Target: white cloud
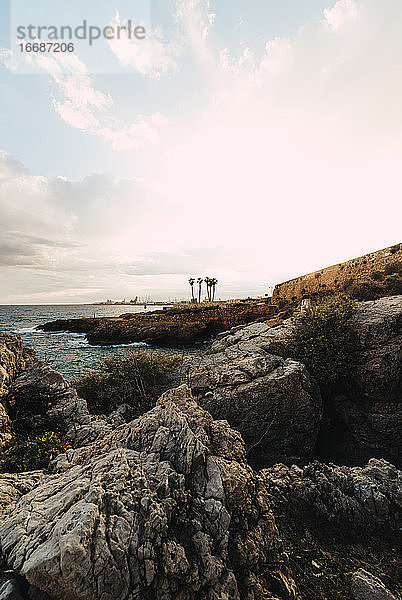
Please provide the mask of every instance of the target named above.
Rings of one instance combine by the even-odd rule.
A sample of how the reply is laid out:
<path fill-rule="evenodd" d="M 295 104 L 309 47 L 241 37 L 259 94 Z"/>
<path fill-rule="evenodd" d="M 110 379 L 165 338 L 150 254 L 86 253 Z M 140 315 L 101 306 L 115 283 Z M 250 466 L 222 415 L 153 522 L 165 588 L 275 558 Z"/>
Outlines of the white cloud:
<path fill-rule="evenodd" d="M 327 22 L 334 31 L 337 31 L 348 23 L 357 22 L 359 11 L 357 3 L 355 0 L 339 0 L 333 8 L 325 9 L 324 14 Z"/>
<path fill-rule="evenodd" d="M 3 231 L 20 231 L 22 241 L 12 250 L 9 235 L 2 251 L 14 266 L 20 255 L 25 270 L 49 269 L 56 256 L 58 285 L 76 289 L 83 285 L 110 295 L 125 294 L 135 286 L 162 295 L 185 289 L 190 269 L 219 277 L 228 293 L 238 290 L 240 295 L 265 289 L 268 284 L 398 242 L 400 237 L 402 183 L 399 176 L 402 147 L 402 35 L 402 13 L 400 0 L 337 1 L 319 21 L 302 28 L 293 38 L 268 40 L 262 57 L 244 47 L 219 51 L 202 34 L 208 22 L 197 1 L 179 3 L 178 16 L 194 53 L 185 56 L 199 79 L 203 102 L 186 107 L 186 89 L 178 88 L 183 115 L 168 132 L 176 137 L 161 136 L 152 191 L 145 185 L 96 175 L 78 184 L 32 175 L 8 158 L 0 171 L 5 207 L 1 209 Z M 157 142 L 167 119 L 158 113 L 136 117 L 126 124 L 114 118 L 108 94 L 95 89 L 82 66 L 77 64 L 77 79 L 68 79 L 52 63 L 48 69 L 63 96 L 57 101 L 67 122 L 103 138 L 117 150 L 128 150 Z M 48 251 L 55 239 L 66 242 L 65 248 Z M 33 255 L 26 240 L 34 233 Z M 32 273 L 32 286 L 38 285 Z"/>
<path fill-rule="evenodd" d="M 402 12 L 399 0 L 363 0 L 359 3 L 340 1 L 326 14 L 326 18 L 301 29 L 293 39 L 277 39 L 267 43 L 265 55 L 260 60 L 246 48 L 236 60 L 228 49 L 221 52 L 218 76 L 211 77 L 210 102 L 192 123 L 192 128 L 170 153 L 166 171 L 170 176 L 167 187 L 181 208 L 184 220 L 193 218 L 207 245 L 216 240 L 229 245 L 236 240 L 243 251 L 249 275 L 257 280 L 258 275 L 272 281 L 297 275 L 398 241 L 400 234 L 402 184 L 398 167 L 402 150 L 402 81 L 399 75 L 402 69 Z"/>
<path fill-rule="evenodd" d="M 75 54 L 61 53 L 54 57 L 38 55 L 29 55 L 29 60 L 34 62 L 52 77 L 61 92 L 63 99 L 52 98 L 52 103 L 57 114 L 67 123 L 71 126 L 102 138 L 110 144 L 114 150 L 121 151 L 136 149 L 148 143 L 154 144 L 159 141 L 159 129 L 167 124 L 168 119 L 159 113 L 148 115 L 138 115 L 134 121 L 126 124 L 111 114 L 114 104 L 112 96 L 104 93 L 94 88 L 92 79 L 85 64 Z"/>
<path fill-rule="evenodd" d="M 133 38 L 129 39 L 127 31 L 123 30 L 121 33 L 120 39 L 116 37 L 108 41 L 109 46 L 121 65 L 125 67 L 129 67 L 141 74 L 157 79 L 168 73 L 173 73 L 177 68 L 176 58 L 180 51 L 178 42 L 163 42 L 162 33 L 159 27 L 152 31 L 148 31 L 145 39 L 139 40 Z M 127 26 L 127 21 L 121 19 L 117 10 L 115 16 L 111 24 L 114 28 Z"/>
<path fill-rule="evenodd" d="M 13 51 L 7 48 L 0 48 L 0 64 L 1 64 L 11 71 L 16 71 L 17 69 L 17 64 L 15 60 Z"/>

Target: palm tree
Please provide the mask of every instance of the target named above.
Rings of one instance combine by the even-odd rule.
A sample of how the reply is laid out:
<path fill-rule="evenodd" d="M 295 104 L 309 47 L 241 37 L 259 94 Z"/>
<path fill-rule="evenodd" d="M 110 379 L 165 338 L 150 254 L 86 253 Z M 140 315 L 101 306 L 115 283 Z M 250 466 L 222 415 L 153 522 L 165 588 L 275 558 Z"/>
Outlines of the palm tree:
<path fill-rule="evenodd" d="M 212 292 L 212 301 L 214 301 L 215 295 L 216 286 L 218 282 L 219 281 L 215 278 L 212 278 L 211 282 Z"/>
<path fill-rule="evenodd" d="M 203 278 L 199 277 L 197 280 L 198 288 L 198 302 L 201 303 L 202 288 Z"/>
<path fill-rule="evenodd" d="M 194 278 L 190 278 L 188 281 L 191 287 L 191 293 L 192 301 L 193 303 L 195 299 L 194 296 L 194 286 L 195 280 Z"/>
<path fill-rule="evenodd" d="M 208 277 L 205 277 L 204 280 L 206 284 L 207 289 L 207 293 L 208 301 L 211 301 L 211 291 L 212 279 Z"/>

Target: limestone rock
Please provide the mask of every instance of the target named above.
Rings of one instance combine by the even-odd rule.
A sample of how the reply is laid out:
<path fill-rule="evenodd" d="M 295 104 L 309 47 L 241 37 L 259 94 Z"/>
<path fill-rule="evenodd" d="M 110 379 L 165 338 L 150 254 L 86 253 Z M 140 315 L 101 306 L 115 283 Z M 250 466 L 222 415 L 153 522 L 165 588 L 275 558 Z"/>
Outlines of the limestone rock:
<path fill-rule="evenodd" d="M 295 466 L 290 467 L 279 464 L 261 471 L 260 475 L 267 485 L 275 506 L 285 506 L 306 521 L 310 519 L 322 527 L 335 525 L 338 531 L 346 530 L 348 534 L 355 532 L 381 530 L 384 534 L 388 531 L 398 532 L 402 524 L 402 473 L 392 465 L 383 460 L 371 459 L 365 467 L 351 467 L 322 464 L 316 461 L 302 468 Z"/>
<path fill-rule="evenodd" d="M 372 457 L 382 457 L 401 467 L 402 394 L 402 295 L 359 303 L 356 312 L 351 321 L 351 326 L 358 336 L 359 348 L 351 354 L 352 375 L 351 379 L 337 397 L 327 399 L 332 411 L 330 424 L 323 431 L 324 451 L 321 456 L 326 460 L 330 459 L 355 464 L 363 464 Z"/>
<path fill-rule="evenodd" d="M 22 593 L 20 586 L 16 579 L 9 579 L 0 584 L 0 600 L 25 600 Z"/>
<path fill-rule="evenodd" d="M 55 371 L 47 364 L 35 358 L 30 364 L 15 380 L 7 397 L 9 412 L 18 429 L 29 435 L 33 422 L 36 426 L 41 425 L 42 429 L 48 429 L 62 432 L 65 437 L 75 446 L 81 446 L 92 442 L 100 435 L 110 430 L 111 426 L 101 418 L 90 414 L 85 400 L 80 398 L 64 377 Z"/>
<path fill-rule="evenodd" d="M 375 577 L 370 573 L 362 569 L 358 569 L 352 576 L 351 590 L 353 599 L 356 600 L 397 600 L 393 594 L 386 588 L 379 578 Z"/>
<path fill-rule="evenodd" d="M 5 444 L 9 442 L 12 438 L 11 423 L 10 419 L 3 405 L 0 402 L 0 448 Z"/>
<path fill-rule="evenodd" d="M 8 393 L 11 384 L 13 380 L 25 367 L 25 362 L 23 352 L 22 340 L 20 336 L 14 336 L 6 334 L 0 334 L 0 398 Z"/>
<path fill-rule="evenodd" d="M 25 577 L 32 586 L 56 600 L 137 600 L 146 598 L 160 600 L 277 599 L 270 591 L 271 582 L 276 581 L 276 589 L 296 588 L 285 567 L 279 568 L 277 562 L 278 541 L 265 487 L 245 461 L 244 445 L 239 435 L 224 422 L 216 422 L 192 400 L 189 390 L 184 386 L 163 395 L 155 408 L 139 418 L 101 437 L 94 444 L 57 456 L 49 473 L 16 502 L 12 502 L 0 518 L 0 545 L 2 557 L 8 568 Z"/>
<path fill-rule="evenodd" d="M 22 496 L 37 486 L 43 477 L 43 471 L 36 471 L 12 474 L 0 474 L 0 514 L 7 508 L 16 503 L 19 499 Z"/>
<path fill-rule="evenodd" d="M 306 460 L 313 454 L 322 414 L 322 402 L 318 387 L 301 363 L 270 354 L 270 344 L 280 336 L 289 335 L 290 322 L 285 322 L 282 326 L 271 328 L 262 322 L 241 328 L 237 328 L 221 336 L 199 358 L 194 360 L 190 368 L 190 384 L 197 401 L 217 419 L 223 418 L 242 434 L 247 446 L 249 459 L 256 465 L 266 465 L 278 461 Z"/>

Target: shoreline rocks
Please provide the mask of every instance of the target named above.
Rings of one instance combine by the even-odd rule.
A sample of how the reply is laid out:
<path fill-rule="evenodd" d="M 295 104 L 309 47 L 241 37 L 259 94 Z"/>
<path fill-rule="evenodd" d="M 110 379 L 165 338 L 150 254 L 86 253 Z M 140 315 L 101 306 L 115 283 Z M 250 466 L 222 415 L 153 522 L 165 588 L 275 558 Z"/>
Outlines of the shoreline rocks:
<path fill-rule="evenodd" d="M 276 461 L 293 462 L 304 462 L 314 455 L 321 460 L 351 465 L 364 464 L 372 457 L 383 458 L 401 467 L 402 395 L 402 295 L 358 303 L 350 324 L 357 337 L 356 349 L 350 354 L 351 375 L 335 395 L 325 392 L 322 399 L 315 383 L 301 363 L 275 355 L 276 344 L 290 339 L 295 323 L 291 318 L 272 328 L 266 323 L 258 323 L 234 328 L 217 336 L 216 340 L 197 357 L 185 365 L 185 374 L 198 401 L 217 418 L 224 418 L 243 435 L 249 449 L 257 454 L 248 456 L 255 466 L 266 466 Z"/>
<path fill-rule="evenodd" d="M 219 339 L 190 366 L 189 380 L 192 391 L 198 403 L 211 413 L 214 418 L 225 419 L 240 432 L 246 443 L 249 460 L 254 467 L 261 467 L 278 462 L 304 462 L 313 456 L 322 414 L 322 401 L 318 386 L 301 363 L 270 354 L 265 334 L 269 335 L 271 329 L 263 324 L 256 324 L 237 330 L 232 334 Z"/>
<path fill-rule="evenodd" d="M 126 424 L 118 409 L 108 417 L 90 415 L 86 403 L 61 375 L 23 349 L 18 338 L 8 337 L 3 346 L 4 393 L 1 399 L 11 430 L 28 429 L 30 419 L 40 426 L 53 424 L 69 438 L 72 447 L 52 459 L 47 469 L 0 475 L 0 600 L 283 600 L 339 600 L 395 600 L 400 597 L 398 541 L 402 519 L 402 473 L 390 462 L 372 455 L 394 448 L 397 441 L 397 406 L 400 399 L 401 297 L 360 304 L 352 322 L 359 337 L 359 346 L 351 356 L 354 367 L 353 395 L 323 399 L 325 403 L 331 402 L 349 428 L 341 440 L 328 436 L 330 422 L 322 420 L 323 401 L 314 381 L 301 362 L 271 354 L 271 344 L 292 334 L 292 320 L 273 328 L 264 322 L 235 328 L 218 336 L 214 343 L 185 367 L 188 384 L 166 391 L 151 410 Z M 308 460 L 313 453 L 319 426 L 340 457 L 349 443 L 355 449 L 363 446 L 371 459 L 355 467 Z M 287 463 L 271 464 L 282 456 Z M 254 457 L 251 436 L 256 438 Z M 248 449 L 238 430 L 243 431 Z"/>
<path fill-rule="evenodd" d="M 301 469 L 280 464 L 257 473 L 247 464 L 244 444 L 239 434 L 224 421 L 216 421 L 193 400 L 189 388 L 182 386 L 162 394 L 155 408 L 129 423 L 119 426 L 87 446 L 70 450 L 54 459 L 49 470 L 13 475 L 0 475 L 0 487 L 8 504 L 0 502 L 0 553 L 10 581 L 23 582 L 23 600 L 42 598 L 50 600 L 139 600 L 145 598 L 156 600 L 260 600 L 319 599 L 325 593 L 328 600 L 350 596 L 351 584 L 348 573 L 363 565 L 373 579 L 378 576 L 377 564 L 385 559 L 386 578 L 392 577 L 396 559 L 383 537 L 389 536 L 390 545 L 400 523 L 401 497 L 401 473 L 384 461 L 373 460 L 364 468 L 336 467 L 315 462 Z M 363 561 L 362 544 L 370 548 Z M 378 579 L 376 585 L 386 589 Z"/>
<path fill-rule="evenodd" d="M 251 302 L 247 303 L 227 303 L 220 305 L 194 306 L 155 311 L 146 313 L 126 314 L 116 317 L 60 320 L 46 323 L 38 328 L 47 331 L 68 331 L 76 333 L 86 333 L 89 344 L 96 345 L 107 345 L 140 342 L 152 344 L 173 345 L 190 345 L 208 340 L 220 332 L 225 331 L 234 326 L 273 317 L 277 313 L 277 308 L 265 302 Z"/>

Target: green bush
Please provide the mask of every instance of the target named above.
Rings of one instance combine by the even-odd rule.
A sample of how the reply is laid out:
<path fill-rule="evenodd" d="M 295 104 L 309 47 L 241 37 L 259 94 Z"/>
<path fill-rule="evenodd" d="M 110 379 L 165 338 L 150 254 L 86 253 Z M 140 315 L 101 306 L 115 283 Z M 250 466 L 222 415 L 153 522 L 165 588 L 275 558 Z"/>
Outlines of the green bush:
<path fill-rule="evenodd" d="M 328 391 L 336 389 L 340 383 L 345 381 L 350 374 L 350 353 L 358 347 L 357 337 L 350 326 L 350 319 L 355 311 L 354 303 L 350 299 L 342 297 L 335 297 L 314 303 L 296 318 L 294 334 L 290 340 L 284 343 L 277 343 L 272 347 L 272 351 L 284 356 L 293 358 L 305 364 L 311 375 L 315 377 L 323 391 Z"/>
<path fill-rule="evenodd" d="M 50 460 L 57 455 L 66 451 L 71 446 L 69 442 L 62 440 L 55 432 L 48 432 L 36 438 L 28 438 L 22 441 L 14 441 L 0 450 L 0 472 L 12 473 L 46 468 Z"/>
<path fill-rule="evenodd" d="M 79 395 L 86 399 L 90 411 L 97 414 L 108 414 L 121 404 L 128 404 L 132 409 L 130 418 L 141 414 L 150 408 L 153 403 L 166 388 L 169 382 L 169 377 L 182 360 L 181 355 L 158 351 L 132 350 L 121 356 L 117 356 L 104 360 L 97 369 L 81 377 L 73 383 Z"/>

